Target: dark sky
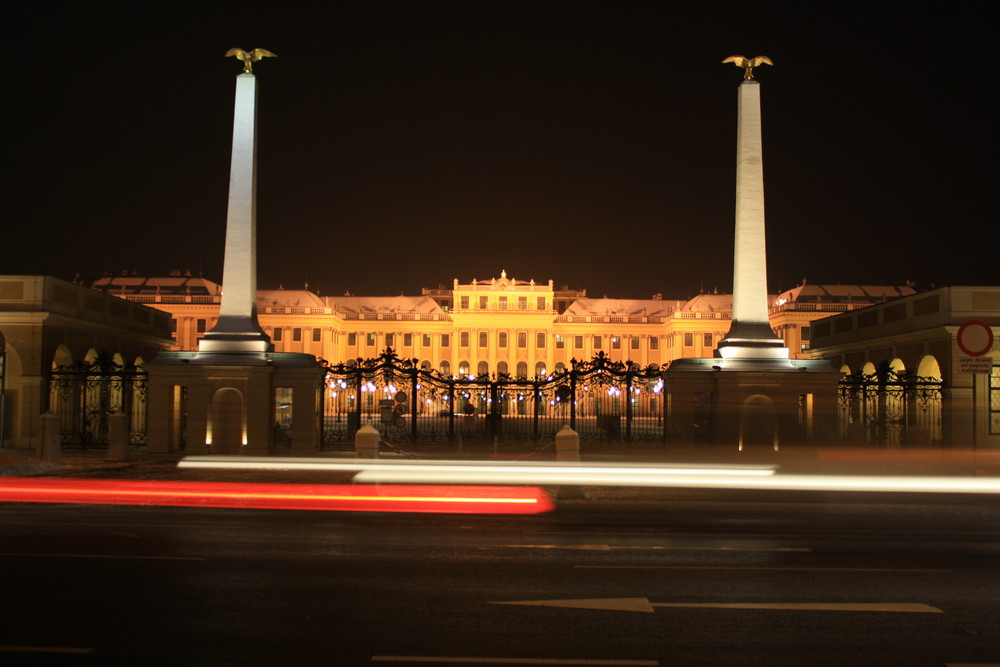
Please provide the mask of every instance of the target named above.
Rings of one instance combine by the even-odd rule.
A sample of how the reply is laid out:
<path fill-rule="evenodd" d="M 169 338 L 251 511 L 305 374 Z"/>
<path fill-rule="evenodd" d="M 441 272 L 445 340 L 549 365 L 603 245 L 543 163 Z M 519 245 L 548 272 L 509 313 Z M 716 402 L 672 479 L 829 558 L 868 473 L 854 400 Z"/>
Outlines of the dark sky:
<path fill-rule="evenodd" d="M 0 272 L 94 277 L 134 270 L 150 276 L 181 267 L 221 280 L 236 59 L 222 57 L 229 47 L 263 47 L 280 55 L 255 66 L 259 86 L 258 283 L 261 288 L 310 286 L 324 294 L 390 295 L 500 274 L 587 289 L 590 296 L 683 298 L 704 290 L 731 291 L 737 89 L 742 71 L 720 61 L 731 54 L 768 55 L 776 66 L 761 68 L 770 289 L 810 282 L 931 285 L 1000 284 L 997 223 L 996 14 L 989 3 L 691 3 L 705 8 L 678 10 L 673 2 L 506 1 L 408 2 L 252 3 L 33 3 L 34 9 L 5 10 L 3 145 L 7 173 Z"/>

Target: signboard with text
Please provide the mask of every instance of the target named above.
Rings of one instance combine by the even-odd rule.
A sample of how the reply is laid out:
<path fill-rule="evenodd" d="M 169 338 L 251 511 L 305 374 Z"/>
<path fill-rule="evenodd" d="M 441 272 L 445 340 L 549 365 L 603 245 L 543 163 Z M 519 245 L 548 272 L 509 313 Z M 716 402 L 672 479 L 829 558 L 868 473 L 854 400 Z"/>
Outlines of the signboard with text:
<path fill-rule="evenodd" d="M 965 374 L 990 374 L 992 369 L 992 359 L 989 357 L 959 357 L 959 372 Z"/>

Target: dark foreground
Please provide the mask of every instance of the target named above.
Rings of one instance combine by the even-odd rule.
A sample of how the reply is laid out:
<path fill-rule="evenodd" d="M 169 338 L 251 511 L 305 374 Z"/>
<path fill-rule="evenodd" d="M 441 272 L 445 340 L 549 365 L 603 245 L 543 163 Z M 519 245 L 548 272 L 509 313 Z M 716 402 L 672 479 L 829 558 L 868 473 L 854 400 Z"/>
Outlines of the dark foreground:
<path fill-rule="evenodd" d="M 994 498 L 755 493 L 657 490 L 624 492 L 592 490 L 590 500 L 562 500 L 554 513 L 532 516 L 458 516 L 25 504 L 0 504 L 0 566 L 4 570 L 0 646 L 7 664 L 313 664 L 346 665 L 396 664 L 721 665 L 940 665 L 1000 662 L 1000 510 Z"/>

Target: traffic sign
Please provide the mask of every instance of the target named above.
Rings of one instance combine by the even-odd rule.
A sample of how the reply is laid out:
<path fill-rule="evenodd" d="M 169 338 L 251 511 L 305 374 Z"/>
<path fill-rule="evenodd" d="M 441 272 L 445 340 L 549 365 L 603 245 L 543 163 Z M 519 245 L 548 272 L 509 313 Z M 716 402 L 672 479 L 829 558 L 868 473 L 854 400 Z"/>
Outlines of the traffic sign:
<path fill-rule="evenodd" d="M 992 329 L 982 321 L 970 320 L 961 325 L 957 334 L 957 342 L 960 349 L 967 355 L 971 357 L 979 357 L 989 352 L 992 348 L 994 340 Z"/>
<path fill-rule="evenodd" d="M 992 370 L 992 359 L 988 357 L 959 357 L 959 372 L 965 374 L 990 374 Z"/>

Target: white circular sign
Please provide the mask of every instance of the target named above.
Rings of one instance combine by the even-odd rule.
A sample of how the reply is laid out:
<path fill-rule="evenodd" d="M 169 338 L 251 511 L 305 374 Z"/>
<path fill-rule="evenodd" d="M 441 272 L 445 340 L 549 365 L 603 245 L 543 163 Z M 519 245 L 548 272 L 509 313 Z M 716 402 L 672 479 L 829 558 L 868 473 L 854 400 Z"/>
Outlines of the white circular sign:
<path fill-rule="evenodd" d="M 957 336 L 957 342 L 960 349 L 969 356 L 976 357 L 984 355 L 992 349 L 994 339 L 991 328 L 983 322 L 976 320 L 970 320 L 965 323 L 959 328 Z"/>

